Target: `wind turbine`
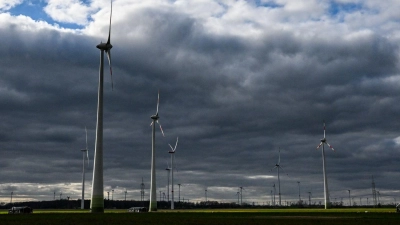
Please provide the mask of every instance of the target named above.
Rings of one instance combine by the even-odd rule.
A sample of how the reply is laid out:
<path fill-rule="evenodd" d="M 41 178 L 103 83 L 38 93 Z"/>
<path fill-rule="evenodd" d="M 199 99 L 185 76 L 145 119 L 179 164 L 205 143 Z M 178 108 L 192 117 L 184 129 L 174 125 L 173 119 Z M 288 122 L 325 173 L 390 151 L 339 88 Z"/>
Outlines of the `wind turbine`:
<path fill-rule="evenodd" d="M 101 43 L 96 46 L 100 51 L 99 83 L 98 90 L 98 96 L 97 119 L 96 132 L 95 153 L 94 158 L 92 186 L 91 200 L 91 204 L 90 208 L 92 213 L 104 213 L 104 197 L 103 174 L 103 86 L 104 76 L 103 72 L 104 62 L 104 52 L 106 52 L 109 63 L 110 68 L 111 82 L 112 80 L 111 55 L 110 51 L 112 47 L 113 47 L 110 42 L 111 27 L 112 7 L 112 0 L 111 2 L 110 21 L 108 39 L 106 43 Z M 113 83 L 112 86 L 113 89 Z"/>
<path fill-rule="evenodd" d="M 159 118 L 158 112 L 159 106 L 159 91 L 158 94 L 157 107 L 156 114 L 151 116 L 152 121 L 153 122 L 149 125 L 152 126 L 152 151 L 151 170 L 151 180 L 150 195 L 149 212 L 156 211 L 157 211 L 157 207 L 156 190 L 156 180 L 155 161 L 155 123 L 158 123 L 163 136 L 164 136 L 164 132 L 163 131 L 161 125 L 158 120 Z"/>
<path fill-rule="evenodd" d="M 173 177 L 174 173 L 174 154 L 176 150 L 178 142 L 178 136 L 176 142 L 174 149 L 169 143 L 169 145 L 171 149 L 169 152 L 171 155 L 171 176 L 172 174 L 171 181 L 171 190 L 172 188 L 171 192 L 172 196 L 171 201 L 171 209 L 174 209 L 174 175 Z"/>
<path fill-rule="evenodd" d="M 280 169 L 284 170 L 283 169 L 281 165 L 280 167 L 280 148 L 279 151 L 279 155 L 278 162 L 271 170 L 276 168 L 277 169 L 278 179 L 278 192 L 279 202 L 279 206 L 281 206 L 281 198 L 280 183 Z"/>
<path fill-rule="evenodd" d="M 321 138 L 321 143 L 316 147 L 317 151 L 322 145 L 322 151 L 323 169 L 324 187 L 324 197 L 325 209 L 328 209 L 329 207 L 329 200 L 328 187 L 326 171 L 325 155 L 324 148 L 325 144 L 334 151 L 335 151 L 333 147 L 327 142 L 325 132 L 325 121 L 323 121 L 324 136 L 322 140 Z"/>
<path fill-rule="evenodd" d="M 239 187 L 240 191 L 240 205 L 243 205 L 242 198 L 242 191 L 244 188 L 243 187 Z"/>
<path fill-rule="evenodd" d="M 83 164 L 82 181 L 82 192 L 81 205 L 81 209 L 84 209 L 84 203 L 85 197 L 84 199 L 85 187 L 85 166 L 86 168 L 85 161 L 85 155 L 86 155 L 87 163 L 87 167 L 89 167 L 89 161 L 88 150 L 87 133 L 87 129 L 85 126 L 86 140 L 86 148 L 81 150 L 83 154 Z M 85 153 L 86 151 L 86 154 Z"/>

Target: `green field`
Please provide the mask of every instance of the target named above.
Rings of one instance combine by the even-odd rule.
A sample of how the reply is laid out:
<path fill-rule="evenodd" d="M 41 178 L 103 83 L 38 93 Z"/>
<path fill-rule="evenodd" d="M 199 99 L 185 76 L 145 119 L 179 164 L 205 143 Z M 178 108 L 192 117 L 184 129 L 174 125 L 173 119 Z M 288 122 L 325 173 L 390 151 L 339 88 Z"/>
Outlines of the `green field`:
<path fill-rule="evenodd" d="M 242 224 L 254 224 L 283 225 L 290 224 L 301 225 L 305 224 L 344 225 L 348 224 L 371 225 L 396 225 L 400 224 L 400 214 L 395 213 L 395 209 L 360 209 L 331 209 L 327 210 L 319 209 L 234 209 L 180 210 L 162 210 L 152 213 L 126 213 L 126 210 L 108 210 L 103 214 L 94 214 L 88 213 L 88 210 L 34 210 L 34 214 L 22 215 L 8 215 L 6 210 L 0 211 L 0 225 L 28 224 L 32 225 L 63 224 L 117 224 L 169 224 L 173 225 L 188 224 L 192 225 L 201 224 L 237 225 Z"/>

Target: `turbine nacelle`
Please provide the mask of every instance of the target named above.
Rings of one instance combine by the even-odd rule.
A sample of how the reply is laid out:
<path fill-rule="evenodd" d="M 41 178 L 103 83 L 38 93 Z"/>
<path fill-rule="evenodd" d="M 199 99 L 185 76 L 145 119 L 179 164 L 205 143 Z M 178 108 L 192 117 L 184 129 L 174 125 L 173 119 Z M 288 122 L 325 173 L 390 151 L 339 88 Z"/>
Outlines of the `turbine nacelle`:
<path fill-rule="evenodd" d="M 154 115 L 153 116 L 152 114 L 151 119 L 156 120 L 160 119 L 159 118 L 158 114 Z"/>
<path fill-rule="evenodd" d="M 110 43 L 101 43 L 96 46 L 96 47 L 101 50 L 108 51 L 113 47 Z"/>

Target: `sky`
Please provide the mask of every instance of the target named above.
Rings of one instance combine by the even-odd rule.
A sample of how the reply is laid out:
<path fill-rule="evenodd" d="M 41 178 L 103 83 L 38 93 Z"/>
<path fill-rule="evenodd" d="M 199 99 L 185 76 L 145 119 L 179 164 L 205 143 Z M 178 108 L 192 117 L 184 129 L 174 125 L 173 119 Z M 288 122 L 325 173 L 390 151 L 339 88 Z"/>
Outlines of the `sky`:
<path fill-rule="evenodd" d="M 348 203 L 350 189 L 352 201 L 372 204 L 372 175 L 382 204 L 399 201 L 400 121 L 400 54 L 400 2 L 393 0 L 382 1 L 376 0 L 248 0 L 113 0 L 111 39 L 112 51 L 113 89 L 105 60 L 104 107 L 104 192 L 114 190 L 113 199 L 122 200 L 127 190 L 127 199 L 140 200 L 140 185 L 143 179 L 145 186 L 145 199 L 149 199 L 151 155 L 151 115 L 155 114 L 158 90 L 160 94 L 159 114 L 165 137 L 157 129 L 156 144 L 157 194 L 167 191 L 167 167 L 170 161 L 169 148 L 179 138 L 175 159 L 174 184 L 181 184 L 180 198 L 193 202 L 204 201 L 206 188 L 208 200 L 237 203 L 237 188 L 243 187 L 243 203 L 270 204 L 274 184 L 278 195 L 277 163 L 280 149 L 280 181 L 282 204 L 299 200 L 307 200 L 311 192 L 312 202 L 323 202 L 322 150 L 316 148 L 323 136 L 323 121 L 326 121 L 326 138 L 336 151 L 325 148 L 327 174 L 331 201 Z M 57 198 L 79 199 L 81 194 L 82 170 L 82 151 L 85 146 L 85 126 L 88 131 L 89 165 L 86 169 L 86 198 L 90 199 L 96 124 L 97 96 L 100 52 L 95 45 L 107 41 L 111 1 L 105 0 L 0 0 L 0 132 L 0 202 L 8 203 L 13 191 L 13 201 L 53 200 L 55 191 Z M 175 200 L 178 199 L 178 185 L 175 185 Z"/>

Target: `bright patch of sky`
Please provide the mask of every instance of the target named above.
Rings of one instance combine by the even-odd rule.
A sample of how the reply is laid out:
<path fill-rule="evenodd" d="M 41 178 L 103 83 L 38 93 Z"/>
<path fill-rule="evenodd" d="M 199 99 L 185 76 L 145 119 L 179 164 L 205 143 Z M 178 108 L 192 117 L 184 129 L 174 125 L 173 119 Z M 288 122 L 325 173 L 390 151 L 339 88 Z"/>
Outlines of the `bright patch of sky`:
<path fill-rule="evenodd" d="M 284 6 L 282 5 L 277 3 L 277 2 L 270 0 L 255 0 L 255 4 L 258 6 L 270 8 L 276 8 Z"/>
<path fill-rule="evenodd" d="M 330 15 L 335 16 L 341 13 L 350 13 L 361 10 L 363 7 L 362 3 L 343 2 L 342 3 L 334 1 L 332 1 L 330 5 L 329 11 Z"/>
<path fill-rule="evenodd" d="M 10 0 L 0 1 L 0 13 L 8 12 L 13 16 L 24 15 L 29 17 L 36 21 L 45 21 L 50 24 L 53 24 L 60 27 L 74 29 L 81 29 L 90 22 L 90 16 L 96 9 L 91 8 L 89 1 L 69 0 L 51 0 L 43 1 L 45 0 L 34 1 Z"/>

